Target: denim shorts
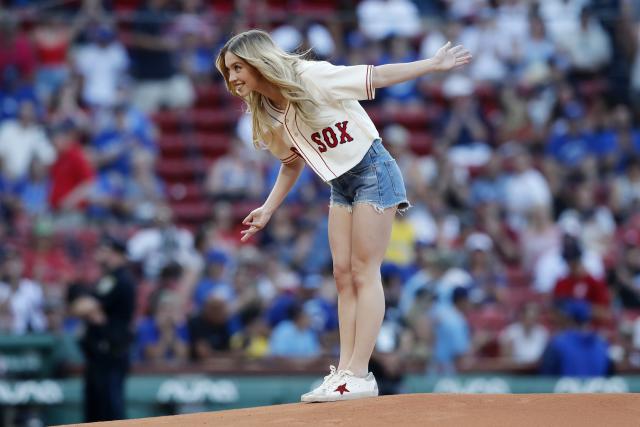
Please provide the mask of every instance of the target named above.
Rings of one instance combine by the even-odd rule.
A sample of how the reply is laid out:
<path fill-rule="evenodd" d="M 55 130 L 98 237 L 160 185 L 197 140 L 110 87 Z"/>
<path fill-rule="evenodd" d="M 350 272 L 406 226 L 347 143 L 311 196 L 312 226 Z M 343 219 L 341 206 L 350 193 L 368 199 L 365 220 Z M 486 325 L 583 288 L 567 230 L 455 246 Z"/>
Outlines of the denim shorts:
<path fill-rule="evenodd" d="M 376 211 L 381 212 L 385 209 L 396 206 L 402 212 L 409 208 L 410 204 L 407 198 L 402 174 L 396 162 L 383 145 L 380 139 L 376 138 L 362 160 L 354 167 L 337 178 L 330 181 L 331 189 L 330 206 L 346 206 L 351 213 L 354 204 L 360 203 L 372 205 Z"/>

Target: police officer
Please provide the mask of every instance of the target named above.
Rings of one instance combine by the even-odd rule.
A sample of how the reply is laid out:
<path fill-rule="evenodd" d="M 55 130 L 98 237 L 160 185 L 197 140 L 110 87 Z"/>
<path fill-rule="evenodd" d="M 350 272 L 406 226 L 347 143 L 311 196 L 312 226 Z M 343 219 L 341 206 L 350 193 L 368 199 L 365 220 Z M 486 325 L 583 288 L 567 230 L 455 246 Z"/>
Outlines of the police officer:
<path fill-rule="evenodd" d="M 103 276 L 92 291 L 75 288 L 70 290 L 69 296 L 72 313 L 85 321 L 84 335 L 81 341 L 85 357 L 85 421 L 89 422 L 115 420 L 125 418 L 124 384 L 129 365 L 129 353 L 132 340 L 132 323 L 135 305 L 135 284 L 128 266 L 125 242 L 111 236 L 107 236 L 102 239 L 96 252 L 96 259 L 103 270 Z"/>

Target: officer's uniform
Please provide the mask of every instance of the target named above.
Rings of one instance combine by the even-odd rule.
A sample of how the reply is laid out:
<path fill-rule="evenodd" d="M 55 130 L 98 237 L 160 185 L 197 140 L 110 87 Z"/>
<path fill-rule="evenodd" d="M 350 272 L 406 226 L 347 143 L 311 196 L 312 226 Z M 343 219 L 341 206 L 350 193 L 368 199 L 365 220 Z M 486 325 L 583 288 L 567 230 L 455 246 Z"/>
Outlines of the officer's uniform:
<path fill-rule="evenodd" d="M 99 302 L 106 318 L 106 323 L 101 325 L 88 323 L 82 342 L 86 360 L 85 373 L 85 417 L 87 422 L 113 420 L 125 418 L 124 381 L 129 365 L 129 355 L 132 338 L 132 322 L 135 306 L 135 282 L 126 266 L 122 266 L 105 275 L 96 286 L 94 296 Z"/>

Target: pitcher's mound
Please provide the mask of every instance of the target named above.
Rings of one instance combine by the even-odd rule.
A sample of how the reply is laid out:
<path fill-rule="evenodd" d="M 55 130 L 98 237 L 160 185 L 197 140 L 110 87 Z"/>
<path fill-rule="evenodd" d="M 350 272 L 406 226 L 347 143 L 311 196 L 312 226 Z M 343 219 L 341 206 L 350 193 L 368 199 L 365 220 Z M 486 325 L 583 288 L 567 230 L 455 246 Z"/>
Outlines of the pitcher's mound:
<path fill-rule="evenodd" d="M 580 427 L 595 426 L 640 426 L 640 396 L 631 394 L 527 394 L 493 395 L 431 394 L 413 394 L 407 395 L 389 396 L 352 401 L 312 404 L 291 404 L 214 412 L 90 424 L 91 427 L 139 427 L 238 426 L 275 426 L 279 427 L 302 426 L 390 426 L 394 427 L 417 426 L 485 426 L 489 427 L 504 426 L 576 426 Z"/>

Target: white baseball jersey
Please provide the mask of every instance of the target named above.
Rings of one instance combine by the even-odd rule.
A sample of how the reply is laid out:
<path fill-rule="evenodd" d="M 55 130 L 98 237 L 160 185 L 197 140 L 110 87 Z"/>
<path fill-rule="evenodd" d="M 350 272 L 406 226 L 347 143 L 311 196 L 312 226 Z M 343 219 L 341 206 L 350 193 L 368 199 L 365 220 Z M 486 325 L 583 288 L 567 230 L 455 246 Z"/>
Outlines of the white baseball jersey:
<path fill-rule="evenodd" d="M 320 103 L 321 115 L 327 123 L 326 127 L 319 129 L 312 129 L 300 119 L 294 108 L 289 105 L 285 110 L 278 109 L 267 100 L 264 106 L 276 125 L 274 131 L 275 136 L 264 142 L 272 154 L 286 164 L 292 162 L 299 156 L 326 182 L 338 177 L 360 162 L 375 139 L 379 138 L 378 130 L 357 100 L 370 100 L 374 98 L 375 90 L 372 84 L 373 65 L 336 66 L 324 61 L 302 61 L 299 68 L 303 83 L 311 95 Z"/>

